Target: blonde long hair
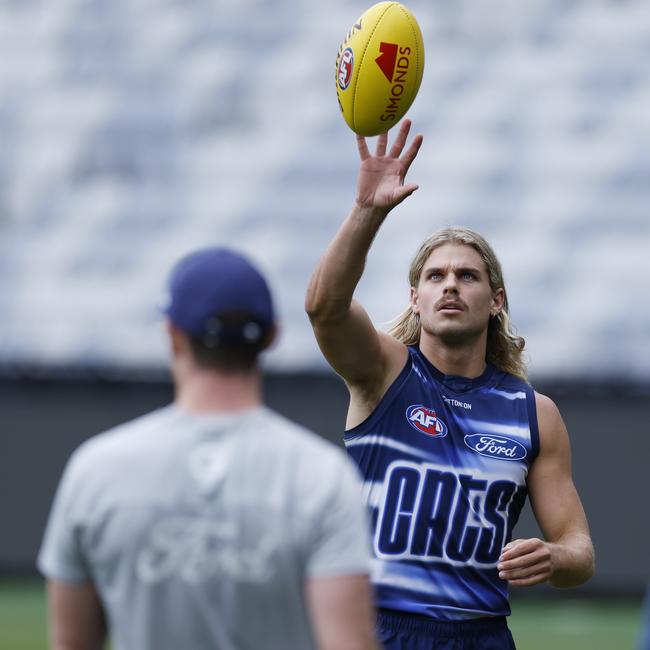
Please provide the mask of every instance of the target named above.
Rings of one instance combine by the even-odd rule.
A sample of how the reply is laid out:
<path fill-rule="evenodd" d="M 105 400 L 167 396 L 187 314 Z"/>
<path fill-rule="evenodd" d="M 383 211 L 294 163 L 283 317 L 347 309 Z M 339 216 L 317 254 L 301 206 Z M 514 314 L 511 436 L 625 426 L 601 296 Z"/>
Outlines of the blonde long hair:
<path fill-rule="evenodd" d="M 432 234 L 423 242 L 412 261 L 409 270 L 409 282 L 411 287 L 417 287 L 425 263 L 433 250 L 446 243 L 461 244 L 471 246 L 480 255 L 488 271 L 489 282 L 492 292 L 502 288 L 504 297 L 503 307 L 497 315 L 490 318 L 488 325 L 486 359 L 490 363 L 504 371 L 527 381 L 527 368 L 523 356 L 525 341 L 522 337 L 516 335 L 510 322 L 508 301 L 501 266 L 494 252 L 486 240 L 476 232 L 466 227 L 449 227 Z M 409 306 L 391 322 L 388 333 L 406 345 L 419 345 L 421 330 L 420 318 Z"/>

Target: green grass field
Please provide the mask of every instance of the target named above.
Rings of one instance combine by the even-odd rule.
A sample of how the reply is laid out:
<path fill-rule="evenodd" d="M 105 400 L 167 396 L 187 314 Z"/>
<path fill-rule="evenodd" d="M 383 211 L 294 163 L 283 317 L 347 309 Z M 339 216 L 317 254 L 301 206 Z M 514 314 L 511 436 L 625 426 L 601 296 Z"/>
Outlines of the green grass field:
<path fill-rule="evenodd" d="M 510 624 L 519 650 L 634 650 L 639 627 L 641 606 L 638 601 L 604 600 L 535 600 L 520 597 L 513 600 Z M 46 646 L 45 601 L 42 584 L 36 582 L 0 581 L 0 649 L 5 650 L 43 650 Z"/>

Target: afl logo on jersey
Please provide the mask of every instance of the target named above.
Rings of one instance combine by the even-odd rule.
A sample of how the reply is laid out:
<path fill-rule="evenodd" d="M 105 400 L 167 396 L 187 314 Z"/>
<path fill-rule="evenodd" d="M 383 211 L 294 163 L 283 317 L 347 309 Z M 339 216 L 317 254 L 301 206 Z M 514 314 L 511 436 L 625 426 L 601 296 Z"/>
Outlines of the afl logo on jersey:
<path fill-rule="evenodd" d="M 474 434 L 464 436 L 465 444 L 470 448 L 483 456 L 505 460 L 521 460 L 525 458 L 527 454 L 526 447 L 517 441 L 507 437 L 494 435 L 482 434 Z"/>
<path fill-rule="evenodd" d="M 407 419 L 410 425 L 418 431 L 427 435 L 440 438 L 446 436 L 448 430 L 446 424 L 440 420 L 433 409 L 420 405 L 411 405 L 406 412 Z"/>

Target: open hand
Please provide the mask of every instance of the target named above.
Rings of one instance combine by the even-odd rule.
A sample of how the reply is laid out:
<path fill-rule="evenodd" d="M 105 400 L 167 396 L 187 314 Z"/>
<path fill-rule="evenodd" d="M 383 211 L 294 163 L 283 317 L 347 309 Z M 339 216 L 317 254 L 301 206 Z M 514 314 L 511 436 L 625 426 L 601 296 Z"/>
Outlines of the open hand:
<path fill-rule="evenodd" d="M 357 135 L 357 141 L 361 162 L 357 187 L 357 204 L 361 207 L 374 207 L 392 209 L 419 188 L 417 184 L 404 184 L 406 174 L 416 156 L 423 141 L 423 135 L 416 135 L 407 150 L 403 153 L 411 126 L 410 120 L 404 119 L 401 124 L 396 138 L 387 156 L 386 154 L 388 139 L 388 133 L 381 134 L 378 138 L 374 157 L 370 155 L 365 137 Z"/>

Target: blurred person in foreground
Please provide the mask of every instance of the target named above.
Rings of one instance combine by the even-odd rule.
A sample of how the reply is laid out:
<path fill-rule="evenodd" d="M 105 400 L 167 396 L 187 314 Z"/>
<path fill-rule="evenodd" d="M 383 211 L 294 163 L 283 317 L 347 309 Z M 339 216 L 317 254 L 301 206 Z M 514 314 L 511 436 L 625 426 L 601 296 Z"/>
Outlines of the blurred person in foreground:
<path fill-rule="evenodd" d="M 306 308 L 322 353 L 348 386 L 350 397 L 344 442 L 364 475 L 364 496 L 371 512 L 374 558 L 371 579 L 375 587 L 379 638 L 387 650 L 445 649 L 486 650 L 515 648 L 505 617 L 510 614 L 508 588 L 548 582 L 559 587 L 579 586 L 594 573 L 594 554 L 584 510 L 572 480 L 568 432 L 554 403 L 530 387 L 521 355 L 525 341 L 512 333 L 508 318 L 508 305 L 500 264 L 484 238 L 467 228 L 446 228 L 425 240 L 410 266 L 410 304 L 389 333 L 378 331 L 361 305 L 352 298 L 372 242 L 388 213 L 418 188 L 403 181 L 422 144 L 422 136 L 416 136 L 405 150 L 411 123 L 405 119 L 388 154 L 386 134 L 378 137 L 375 156 L 370 154 L 364 137 L 357 138 L 361 161 L 355 205 L 318 264 L 307 292 Z M 528 494 L 544 539 L 512 539 L 512 531 Z"/>
<path fill-rule="evenodd" d="M 228 249 L 208 248 L 183 257 L 172 272 L 167 320 L 175 394 L 174 403 L 88 440 L 75 451 L 66 468 L 52 508 L 37 566 L 47 578 L 51 645 L 55 650 L 87 650 L 101 648 L 108 632 L 114 650 L 293 650 L 374 650 L 373 613 L 368 580 L 369 542 L 357 471 L 344 452 L 263 406 L 258 355 L 272 343 L 277 330 L 267 281 L 244 257 Z"/>

